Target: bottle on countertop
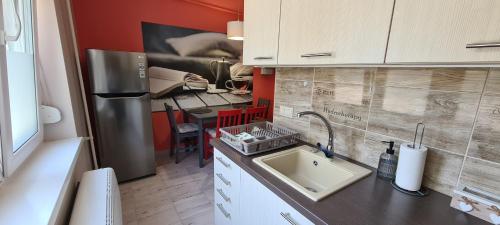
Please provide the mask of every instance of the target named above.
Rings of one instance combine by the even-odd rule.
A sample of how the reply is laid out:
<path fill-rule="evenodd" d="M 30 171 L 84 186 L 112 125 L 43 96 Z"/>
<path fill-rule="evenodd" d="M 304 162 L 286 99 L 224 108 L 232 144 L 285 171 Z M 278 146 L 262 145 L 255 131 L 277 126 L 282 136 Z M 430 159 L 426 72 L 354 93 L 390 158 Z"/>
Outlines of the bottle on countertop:
<path fill-rule="evenodd" d="M 396 155 L 393 153 L 395 153 L 394 148 L 394 141 L 383 141 L 383 143 L 389 144 L 389 148 L 386 149 L 386 152 L 382 153 L 380 156 L 377 172 L 377 176 L 383 179 L 388 180 L 393 180 L 395 177 L 397 167 L 398 159 Z"/>

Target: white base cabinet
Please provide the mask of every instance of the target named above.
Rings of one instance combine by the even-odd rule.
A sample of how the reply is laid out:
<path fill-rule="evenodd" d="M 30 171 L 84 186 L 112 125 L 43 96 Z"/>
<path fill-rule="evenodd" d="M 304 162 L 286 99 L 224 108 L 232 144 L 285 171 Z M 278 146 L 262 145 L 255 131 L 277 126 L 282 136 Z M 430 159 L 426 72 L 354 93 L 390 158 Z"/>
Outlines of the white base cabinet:
<path fill-rule="evenodd" d="M 240 212 L 240 224 L 247 225 L 261 224 L 264 225 L 313 225 L 313 223 L 307 219 L 293 208 L 259 182 L 252 176 L 241 169 Z"/>
<path fill-rule="evenodd" d="M 215 199 L 214 201 L 215 225 L 228 225 L 230 224 L 239 225 L 312 225 L 314 224 L 306 218 L 245 171 L 240 169 L 237 165 L 226 157 L 219 151 L 215 148 L 214 153 L 214 189 Z M 219 190 L 223 190 L 223 194 L 219 193 Z M 226 185 L 228 180 L 231 185 Z M 222 197 L 226 194 L 226 198 Z M 230 200 L 226 201 L 228 197 Z M 222 176 L 218 175 L 222 173 Z"/>
<path fill-rule="evenodd" d="M 239 217 L 240 177 L 240 168 L 219 151 L 214 151 L 214 217 L 216 225 L 223 225 L 238 224 Z"/>

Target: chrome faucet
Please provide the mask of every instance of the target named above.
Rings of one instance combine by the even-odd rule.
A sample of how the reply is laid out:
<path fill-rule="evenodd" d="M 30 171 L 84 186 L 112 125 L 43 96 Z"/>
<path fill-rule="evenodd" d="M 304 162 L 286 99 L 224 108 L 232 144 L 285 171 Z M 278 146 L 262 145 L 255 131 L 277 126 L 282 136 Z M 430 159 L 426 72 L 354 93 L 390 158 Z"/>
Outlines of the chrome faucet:
<path fill-rule="evenodd" d="M 330 124 L 326 118 L 320 114 L 313 111 L 302 111 L 304 112 L 299 112 L 297 115 L 299 118 L 305 115 L 314 115 L 320 119 L 324 123 L 328 130 L 329 137 L 327 146 L 326 147 L 322 145 L 322 144 L 318 142 L 317 144 L 318 150 L 320 150 L 324 153 L 327 158 L 333 158 L 334 154 L 334 133 L 332 128 Z"/>

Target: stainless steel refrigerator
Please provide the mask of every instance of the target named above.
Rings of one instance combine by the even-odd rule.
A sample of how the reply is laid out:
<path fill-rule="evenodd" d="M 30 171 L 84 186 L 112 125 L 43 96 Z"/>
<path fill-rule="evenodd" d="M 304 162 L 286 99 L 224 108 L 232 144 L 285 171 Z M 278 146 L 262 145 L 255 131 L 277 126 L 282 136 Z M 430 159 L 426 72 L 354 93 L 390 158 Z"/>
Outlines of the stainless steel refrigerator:
<path fill-rule="evenodd" d="M 87 49 L 87 56 L 88 65 L 94 109 L 94 120 L 96 132 L 98 156 L 100 168 L 109 167 L 114 168 L 118 181 L 120 182 L 155 174 L 155 166 L 149 86 L 146 57 L 144 53 L 123 52 L 92 49 Z"/>

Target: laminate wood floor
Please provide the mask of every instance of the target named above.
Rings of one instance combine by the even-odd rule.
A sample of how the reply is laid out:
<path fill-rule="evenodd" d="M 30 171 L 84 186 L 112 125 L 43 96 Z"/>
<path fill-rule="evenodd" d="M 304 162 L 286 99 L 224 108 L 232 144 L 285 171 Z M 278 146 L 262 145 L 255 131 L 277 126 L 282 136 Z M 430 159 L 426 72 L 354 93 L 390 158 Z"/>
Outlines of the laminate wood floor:
<path fill-rule="evenodd" d="M 198 168 L 197 157 L 197 152 L 190 154 L 178 164 L 175 164 L 174 160 L 168 156 L 168 151 L 156 154 L 157 168 L 156 167 L 157 175 L 130 182 L 124 183 L 119 185 L 120 187 L 124 224 L 129 225 L 211 225 L 214 223 L 213 212 L 213 161 L 208 162 L 203 168 Z"/>

